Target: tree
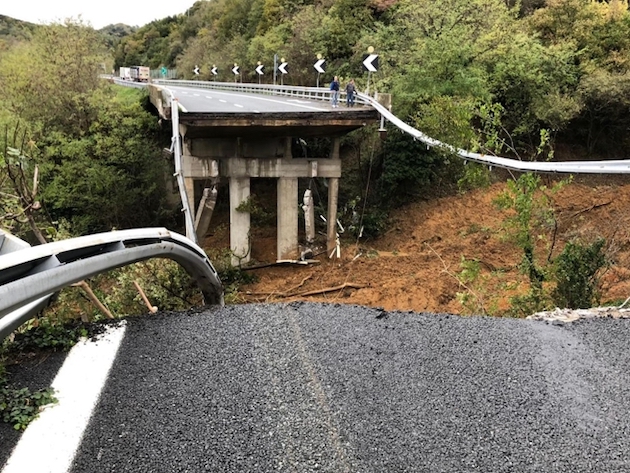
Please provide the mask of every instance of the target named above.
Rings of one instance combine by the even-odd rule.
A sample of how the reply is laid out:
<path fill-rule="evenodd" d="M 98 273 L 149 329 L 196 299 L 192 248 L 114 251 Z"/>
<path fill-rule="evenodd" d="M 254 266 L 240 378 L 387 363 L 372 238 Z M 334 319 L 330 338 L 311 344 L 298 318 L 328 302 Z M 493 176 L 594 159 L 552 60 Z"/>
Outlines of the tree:
<path fill-rule="evenodd" d="M 78 137 L 59 132 L 50 133 L 41 139 L 39 146 L 42 150 L 42 200 L 47 210 L 55 221 L 69 221 L 73 234 L 84 234 L 126 228 L 172 224 L 172 216 L 166 201 L 165 178 L 168 174 L 166 161 L 161 157 L 157 123 L 154 117 L 141 108 L 137 92 L 126 98 L 115 98 L 108 89 L 92 95 L 89 104 L 100 111 L 85 135 Z"/>
<path fill-rule="evenodd" d="M 101 67 L 104 61 L 104 50 L 102 39 L 95 30 L 80 23 L 69 20 L 62 24 L 53 24 L 37 29 L 31 42 L 22 44 L 0 58 L 0 93 L 5 104 L 17 119 L 32 123 L 37 123 L 45 130 L 69 130 L 78 135 L 87 131 L 96 112 L 89 107 L 89 95 L 103 85 L 97 74 L 105 72 Z"/>

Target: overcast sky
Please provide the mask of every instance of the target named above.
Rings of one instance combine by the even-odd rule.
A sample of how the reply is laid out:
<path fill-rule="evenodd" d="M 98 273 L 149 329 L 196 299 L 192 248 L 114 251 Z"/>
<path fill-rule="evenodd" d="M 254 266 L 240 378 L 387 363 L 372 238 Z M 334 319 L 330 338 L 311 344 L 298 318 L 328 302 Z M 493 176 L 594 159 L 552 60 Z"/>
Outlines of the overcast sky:
<path fill-rule="evenodd" d="M 154 20 L 178 14 L 182 14 L 195 3 L 195 0 L 1 0 L 0 14 L 18 19 L 35 23 L 42 23 L 61 22 L 67 18 L 78 18 L 80 14 L 83 20 L 98 29 L 110 24 L 122 23 L 132 26 L 142 26 Z"/>

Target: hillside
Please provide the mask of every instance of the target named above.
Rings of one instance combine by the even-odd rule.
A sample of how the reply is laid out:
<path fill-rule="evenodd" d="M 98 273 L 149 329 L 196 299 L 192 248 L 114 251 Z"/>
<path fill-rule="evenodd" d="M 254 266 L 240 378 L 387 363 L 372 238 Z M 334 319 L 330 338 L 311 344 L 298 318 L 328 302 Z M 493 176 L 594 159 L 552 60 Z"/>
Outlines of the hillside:
<path fill-rule="evenodd" d="M 505 187 L 505 183 L 496 183 L 489 188 L 410 205 L 393 213 L 389 231 L 378 240 L 358 243 L 344 240 L 341 261 L 331 261 L 320 255 L 320 265 L 263 268 L 254 271 L 259 281 L 245 286 L 239 295 L 243 301 L 284 301 L 303 300 L 332 302 L 382 307 L 388 310 L 470 313 L 458 300 L 457 292 L 474 291 L 488 312 L 499 314 L 508 307 L 508 297 L 524 290 L 525 279 L 516 268 L 522 256 L 516 247 L 502 238 L 505 233 L 501 224 L 505 215 L 492 204 L 493 200 Z M 571 237 L 580 236 L 588 240 L 602 235 L 608 242 L 608 254 L 615 263 L 604 275 L 602 302 L 621 304 L 630 294 L 630 177 L 595 176 L 576 180 L 553 197 L 558 223 L 557 242 L 553 253 L 554 257 Z M 275 234 L 268 230 L 254 229 L 252 256 L 259 261 L 273 261 L 275 257 Z M 468 284 L 468 289 L 458 282 L 457 275 L 461 272 L 460 261 L 462 257 L 480 260 L 482 285 L 479 281 Z M 227 226 L 221 227 L 205 241 L 205 247 L 215 249 L 227 246 Z M 325 290 L 344 285 L 352 287 L 310 296 L 300 294 Z M 540 253 L 546 257 L 544 247 Z"/>
<path fill-rule="evenodd" d="M 37 28 L 37 25 L 0 14 L 0 50 L 18 42 L 30 39 L 33 31 Z"/>

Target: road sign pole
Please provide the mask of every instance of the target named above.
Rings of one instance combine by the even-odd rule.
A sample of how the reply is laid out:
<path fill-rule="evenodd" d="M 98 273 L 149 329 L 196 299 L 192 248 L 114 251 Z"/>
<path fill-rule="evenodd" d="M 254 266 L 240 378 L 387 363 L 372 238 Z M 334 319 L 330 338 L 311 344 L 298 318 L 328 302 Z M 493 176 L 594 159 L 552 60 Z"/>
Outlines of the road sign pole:
<path fill-rule="evenodd" d="M 277 81 L 277 71 L 278 65 L 277 63 L 278 59 L 278 55 L 276 54 L 274 54 L 274 69 L 273 82 L 274 86 L 276 85 Z"/>
<path fill-rule="evenodd" d="M 320 73 L 318 71 L 317 76 L 317 87 L 319 88 Z"/>
<path fill-rule="evenodd" d="M 370 83 L 371 71 L 368 71 L 367 86 L 366 90 L 366 94 L 369 95 Z"/>

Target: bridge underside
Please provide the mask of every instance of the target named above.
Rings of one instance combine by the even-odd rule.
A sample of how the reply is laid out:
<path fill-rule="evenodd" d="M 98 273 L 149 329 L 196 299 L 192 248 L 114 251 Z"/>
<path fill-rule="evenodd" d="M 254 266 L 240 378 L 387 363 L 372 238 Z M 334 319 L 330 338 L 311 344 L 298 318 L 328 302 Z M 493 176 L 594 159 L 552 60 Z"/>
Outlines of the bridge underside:
<path fill-rule="evenodd" d="M 342 108 L 338 110 L 322 112 L 276 113 L 180 113 L 179 120 L 182 139 L 183 173 L 190 207 L 195 210 L 195 228 L 198 240 L 202 240 L 209 228 L 216 198 L 218 179 L 227 178 L 229 182 L 230 222 L 230 244 L 233 265 L 247 264 L 251 258 L 250 216 L 242 204 L 249 200 L 251 178 L 277 178 L 277 261 L 296 260 L 300 254 L 298 231 L 302 200 L 298 194 L 298 179 L 320 177 L 328 179 L 328 199 L 326 247 L 329 253 L 335 250 L 337 238 L 336 226 L 339 180 L 341 176 L 340 139 L 344 134 L 376 122 L 379 116 L 373 109 L 365 107 L 349 110 Z M 327 137 L 332 141 L 330 149 L 326 156 L 293 157 L 292 148 L 298 138 Z"/>

